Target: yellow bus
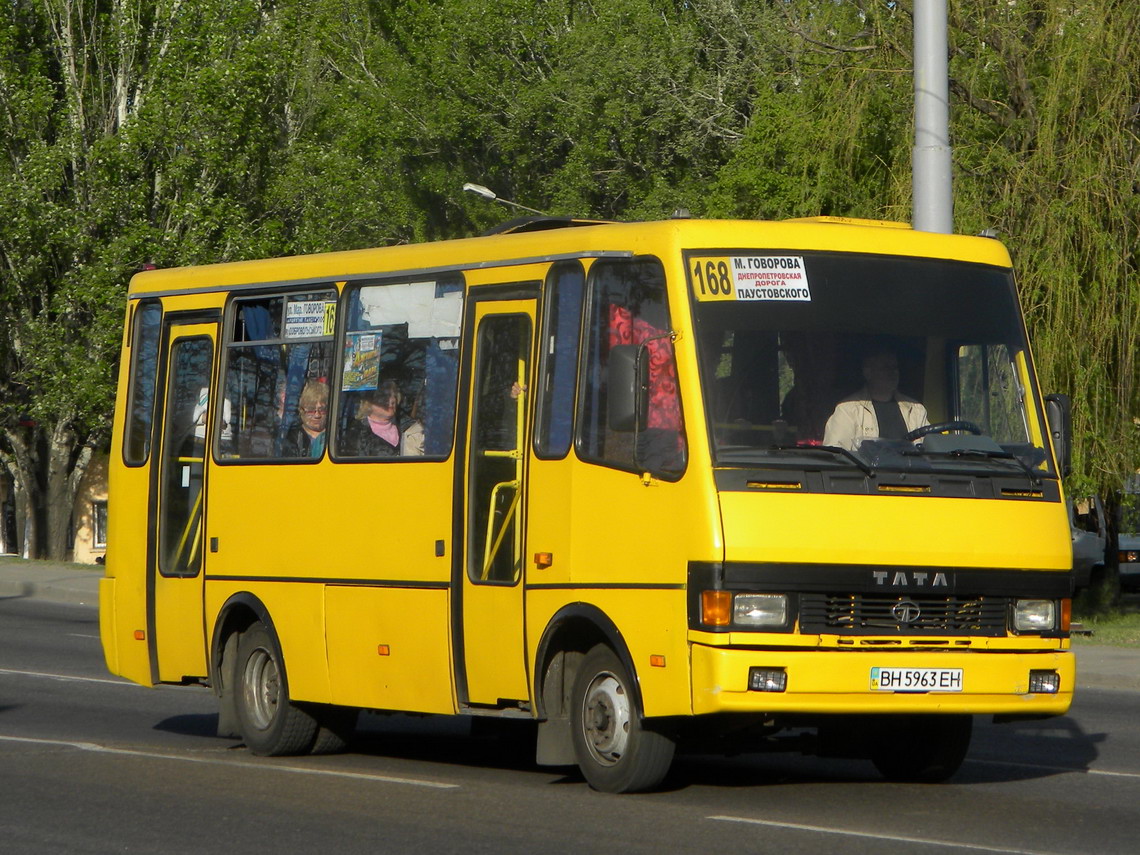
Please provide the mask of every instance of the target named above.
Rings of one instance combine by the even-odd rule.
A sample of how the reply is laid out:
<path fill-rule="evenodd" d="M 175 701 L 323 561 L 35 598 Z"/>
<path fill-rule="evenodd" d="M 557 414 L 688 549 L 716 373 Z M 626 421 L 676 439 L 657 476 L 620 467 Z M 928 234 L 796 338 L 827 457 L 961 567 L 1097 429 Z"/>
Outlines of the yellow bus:
<path fill-rule="evenodd" d="M 710 733 L 731 734 L 757 749 L 814 736 L 821 751 L 869 757 L 888 779 L 937 781 L 954 773 L 965 757 L 975 714 L 1005 719 L 1062 715 L 1070 705 L 1075 675 L 1069 636 L 1071 545 L 1061 487 L 1065 409 L 1040 395 L 1007 252 L 995 239 L 916 232 L 898 223 L 821 218 L 775 222 L 687 220 L 619 224 L 532 218 L 465 240 L 138 273 L 130 284 L 110 470 L 109 551 L 100 596 L 102 642 L 110 671 L 142 684 L 204 684 L 220 698 L 219 730 L 265 756 L 341 749 L 361 710 L 533 719 L 539 764 L 578 765 L 589 784 L 603 791 L 645 790 L 662 781 L 678 744 Z"/>

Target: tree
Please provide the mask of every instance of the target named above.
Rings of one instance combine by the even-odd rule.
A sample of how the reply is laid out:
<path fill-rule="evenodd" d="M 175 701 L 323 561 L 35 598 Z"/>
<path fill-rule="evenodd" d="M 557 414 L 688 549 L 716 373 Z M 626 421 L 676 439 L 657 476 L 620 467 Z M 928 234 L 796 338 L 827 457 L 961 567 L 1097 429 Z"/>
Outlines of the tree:
<path fill-rule="evenodd" d="M 0 12 L 0 365 L 0 461 L 15 477 L 40 527 L 33 551 L 60 556 L 73 492 L 93 448 L 106 442 L 125 284 L 146 263 L 168 266 L 471 235 L 502 219 L 502 211 L 459 193 L 463 181 L 478 180 L 521 202 L 556 213 L 623 219 L 661 218 L 682 207 L 704 216 L 780 217 L 828 214 L 909 220 L 912 8 L 906 0 L 544 0 L 9 0 Z M 1140 386 L 1136 350 L 1140 303 L 1136 256 L 1140 229 L 1140 80 L 1120 70 L 1140 67 L 1140 6 L 1132 2 L 951 0 L 952 133 L 958 231 L 997 227 L 1017 256 L 1021 290 L 1044 386 L 1074 395 L 1076 488 L 1106 492 L 1140 461 Z"/>
<path fill-rule="evenodd" d="M 0 26 L 0 139 L 4 155 L 0 168 L 0 301 L 5 321 L 0 347 L 0 461 L 12 474 L 27 506 L 30 527 L 27 550 L 32 556 L 64 557 L 73 497 L 93 450 L 107 440 L 126 281 L 147 263 L 164 265 L 272 254 L 283 246 L 279 227 L 263 208 L 275 160 L 288 135 L 291 49 L 303 39 L 287 25 L 295 19 L 266 3 L 117 0 L 15 0 L 5 4 Z"/>

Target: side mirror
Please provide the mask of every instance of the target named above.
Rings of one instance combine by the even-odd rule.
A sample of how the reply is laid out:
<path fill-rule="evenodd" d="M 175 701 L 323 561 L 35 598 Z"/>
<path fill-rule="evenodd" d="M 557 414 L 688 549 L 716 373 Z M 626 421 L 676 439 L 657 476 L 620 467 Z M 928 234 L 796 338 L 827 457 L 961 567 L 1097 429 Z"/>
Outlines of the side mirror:
<path fill-rule="evenodd" d="M 627 432 L 644 430 L 646 425 L 646 415 L 648 408 L 648 359 L 641 359 L 643 345 L 614 345 L 609 351 L 607 367 L 607 421 L 609 430 Z"/>
<path fill-rule="evenodd" d="M 1068 395 L 1060 394 L 1050 394 L 1045 397 L 1046 411 L 1046 417 L 1057 462 L 1062 477 L 1067 477 L 1071 471 L 1071 402 Z"/>

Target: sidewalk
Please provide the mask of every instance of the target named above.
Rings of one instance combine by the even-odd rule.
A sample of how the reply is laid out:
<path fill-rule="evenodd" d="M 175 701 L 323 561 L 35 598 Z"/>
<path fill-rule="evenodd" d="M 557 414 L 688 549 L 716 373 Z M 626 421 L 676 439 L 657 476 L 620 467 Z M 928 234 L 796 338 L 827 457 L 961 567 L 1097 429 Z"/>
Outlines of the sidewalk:
<path fill-rule="evenodd" d="M 0 556 L 0 598 L 27 597 L 60 603 L 98 607 L 98 580 L 103 574 L 103 567 L 97 565 L 55 564 L 49 562 L 27 561 L 12 556 Z M 1074 645 L 1077 658 L 1077 688 L 1092 688 L 1140 691 L 1140 648 L 1117 647 L 1098 645 L 1081 640 Z"/>
<path fill-rule="evenodd" d="M 60 603 L 98 607 L 98 580 L 103 576 L 104 568 L 99 565 L 88 565 L 39 561 L 27 561 L 14 556 L 0 556 L 0 598 L 24 597 L 42 599 Z"/>

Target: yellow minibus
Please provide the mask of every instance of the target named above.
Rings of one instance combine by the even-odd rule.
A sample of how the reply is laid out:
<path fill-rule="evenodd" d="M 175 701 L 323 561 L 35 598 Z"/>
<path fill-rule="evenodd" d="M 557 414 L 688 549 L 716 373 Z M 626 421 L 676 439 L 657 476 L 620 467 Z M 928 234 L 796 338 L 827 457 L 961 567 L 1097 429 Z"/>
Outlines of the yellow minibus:
<path fill-rule="evenodd" d="M 868 757 L 889 780 L 942 781 L 963 763 L 976 714 L 1008 719 L 1062 715 L 1070 706 L 1075 676 L 1069 637 L 1072 550 L 1061 484 L 1066 440 L 1063 399 L 1045 400 L 1038 387 L 1007 250 L 994 239 L 918 232 L 897 223 L 826 218 L 775 222 L 678 219 L 620 224 L 530 217 L 476 239 L 141 272 L 130 283 L 113 438 L 106 572 L 100 591 L 102 641 L 109 670 L 141 684 L 203 684 L 220 698 L 219 730 L 264 756 L 342 749 L 361 710 L 528 719 L 537 722 L 537 762 L 578 766 L 591 787 L 612 792 L 651 789 L 665 777 L 678 743 L 726 733 L 756 749 L 813 739 L 820 752 Z"/>

